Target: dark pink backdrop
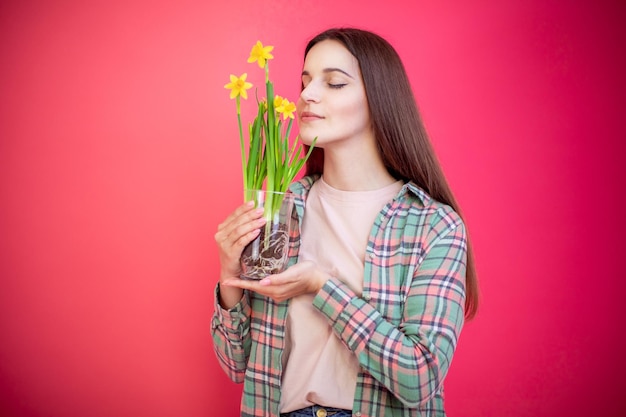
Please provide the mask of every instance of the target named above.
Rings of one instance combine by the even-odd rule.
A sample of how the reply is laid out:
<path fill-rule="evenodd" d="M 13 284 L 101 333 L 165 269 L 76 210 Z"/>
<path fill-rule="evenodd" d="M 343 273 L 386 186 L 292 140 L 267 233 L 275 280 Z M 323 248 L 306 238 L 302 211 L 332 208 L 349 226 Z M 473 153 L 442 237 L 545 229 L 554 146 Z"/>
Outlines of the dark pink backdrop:
<path fill-rule="evenodd" d="M 240 164 L 234 105 L 223 88 L 229 74 L 247 71 L 254 82 L 259 80 L 259 69 L 245 63 L 251 45 L 258 39 L 276 47 L 271 71 L 279 92 L 295 100 L 305 40 L 329 25 L 353 25 L 373 30 L 390 39 L 404 59 L 435 146 L 465 212 L 475 246 L 483 300 L 479 317 L 465 327 L 447 382 L 449 416 L 619 416 L 626 412 L 622 380 L 626 371 L 623 297 L 626 289 L 624 212 L 626 117 L 625 7 L 618 1 L 341 2 L 327 1 L 174 1 L 39 1 L 3 2 L 0 15 L 0 416 L 236 416 L 241 387 L 227 381 L 212 352 L 209 329 L 218 260 L 212 236 L 219 221 L 241 201 Z"/>

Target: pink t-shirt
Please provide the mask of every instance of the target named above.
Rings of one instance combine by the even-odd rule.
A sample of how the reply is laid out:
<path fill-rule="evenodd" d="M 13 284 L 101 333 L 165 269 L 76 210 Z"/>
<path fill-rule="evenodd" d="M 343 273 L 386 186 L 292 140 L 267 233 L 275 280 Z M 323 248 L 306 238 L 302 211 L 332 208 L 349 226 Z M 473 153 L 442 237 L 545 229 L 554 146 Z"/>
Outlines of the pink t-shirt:
<path fill-rule="evenodd" d="M 281 412 L 287 412 L 307 407 L 314 404 L 347 409 L 352 409 L 359 365 L 356 357 L 333 332 L 325 317 L 312 306 L 313 293 L 292 298 L 289 306 L 287 322 L 287 339 L 283 359 L 286 363 L 281 386 Z M 332 275 L 345 283 L 360 297 L 362 292 L 365 249 L 374 220 L 384 206 L 397 195 L 403 184 L 401 180 L 381 189 L 370 191 L 343 191 L 332 188 L 320 178 L 312 187 L 307 198 L 305 214 L 301 227 L 301 244 L 298 261 L 311 260 Z"/>

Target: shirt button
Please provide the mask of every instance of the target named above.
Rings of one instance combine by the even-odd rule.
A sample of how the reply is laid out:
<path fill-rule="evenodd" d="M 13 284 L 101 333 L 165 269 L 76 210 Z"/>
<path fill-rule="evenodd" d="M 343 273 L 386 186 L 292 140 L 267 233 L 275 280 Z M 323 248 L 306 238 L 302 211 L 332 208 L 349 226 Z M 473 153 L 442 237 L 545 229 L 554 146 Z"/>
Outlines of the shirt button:
<path fill-rule="evenodd" d="M 363 293 L 363 298 L 364 300 L 369 302 L 371 299 L 371 295 L 368 293 L 364 294 Z"/>
<path fill-rule="evenodd" d="M 361 413 L 357 411 L 357 412 L 354 413 L 354 416 L 356 417 L 360 417 L 361 415 Z"/>

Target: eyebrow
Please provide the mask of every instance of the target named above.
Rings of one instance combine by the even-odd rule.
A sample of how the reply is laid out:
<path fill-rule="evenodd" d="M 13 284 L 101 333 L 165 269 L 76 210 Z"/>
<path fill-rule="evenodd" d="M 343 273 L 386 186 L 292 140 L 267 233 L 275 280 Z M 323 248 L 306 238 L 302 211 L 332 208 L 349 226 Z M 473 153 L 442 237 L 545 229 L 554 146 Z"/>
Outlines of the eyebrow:
<path fill-rule="evenodd" d="M 331 68 L 327 68 L 323 69 L 323 73 L 326 73 L 339 72 L 353 79 L 355 78 L 345 71 L 339 68 L 335 68 L 333 67 Z M 310 76 L 310 73 L 307 71 L 303 71 L 302 74 L 302 76 Z"/>

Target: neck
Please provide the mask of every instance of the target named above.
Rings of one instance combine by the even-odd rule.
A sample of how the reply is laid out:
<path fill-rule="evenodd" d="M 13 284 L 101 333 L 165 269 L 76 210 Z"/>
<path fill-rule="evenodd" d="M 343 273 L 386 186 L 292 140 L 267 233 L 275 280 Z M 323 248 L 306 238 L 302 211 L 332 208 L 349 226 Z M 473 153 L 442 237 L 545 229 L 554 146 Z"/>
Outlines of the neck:
<path fill-rule="evenodd" d="M 378 152 L 362 153 L 354 153 L 351 149 L 344 152 L 336 151 L 325 149 L 323 174 L 325 182 L 335 189 L 347 191 L 366 191 L 380 189 L 396 181 L 388 172 L 383 163 Z"/>

